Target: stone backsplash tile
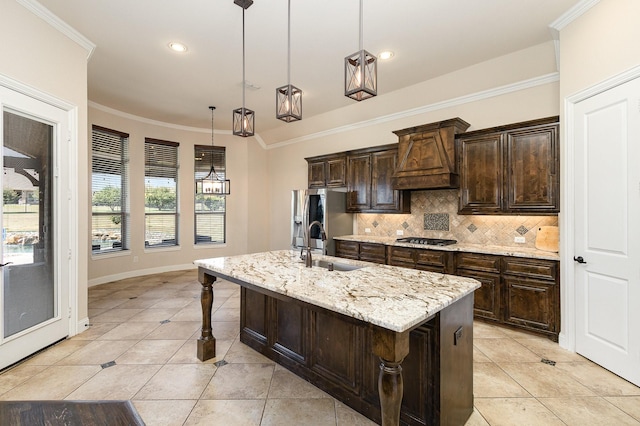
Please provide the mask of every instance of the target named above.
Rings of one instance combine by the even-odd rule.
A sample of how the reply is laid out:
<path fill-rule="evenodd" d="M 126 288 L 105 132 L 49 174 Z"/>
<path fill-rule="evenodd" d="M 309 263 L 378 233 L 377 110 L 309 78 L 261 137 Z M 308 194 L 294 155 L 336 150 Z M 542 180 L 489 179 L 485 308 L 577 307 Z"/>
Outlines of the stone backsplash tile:
<path fill-rule="evenodd" d="M 411 191 L 411 214 L 357 214 L 357 233 L 378 236 L 393 237 L 397 236 L 397 230 L 402 230 L 404 236 L 416 236 L 421 237 L 455 239 L 461 242 L 479 244 L 534 248 L 537 228 L 541 226 L 558 226 L 558 216 L 519 216 L 477 215 L 458 215 L 458 190 L 433 190 L 429 191 Z M 443 227 L 427 226 L 427 217 L 436 218 L 428 215 L 436 215 L 441 218 L 448 214 L 448 230 Z M 525 244 L 513 242 L 516 236 L 525 236 Z M 371 232 L 365 233 L 367 227 Z M 431 228 L 426 231 L 425 227 Z"/>

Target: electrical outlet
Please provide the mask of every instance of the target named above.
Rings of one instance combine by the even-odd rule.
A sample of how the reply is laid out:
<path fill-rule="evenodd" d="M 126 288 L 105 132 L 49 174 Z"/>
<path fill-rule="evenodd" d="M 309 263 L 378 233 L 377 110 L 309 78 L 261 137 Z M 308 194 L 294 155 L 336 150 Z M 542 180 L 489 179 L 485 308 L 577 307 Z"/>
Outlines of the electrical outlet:
<path fill-rule="evenodd" d="M 525 243 L 526 241 L 524 236 L 517 236 L 514 238 L 514 242 L 517 243 Z"/>
<path fill-rule="evenodd" d="M 404 232 L 403 230 L 397 230 L 396 232 L 397 236 L 402 236 Z"/>
<path fill-rule="evenodd" d="M 365 233 L 371 233 L 371 229 L 369 228 L 365 228 Z"/>

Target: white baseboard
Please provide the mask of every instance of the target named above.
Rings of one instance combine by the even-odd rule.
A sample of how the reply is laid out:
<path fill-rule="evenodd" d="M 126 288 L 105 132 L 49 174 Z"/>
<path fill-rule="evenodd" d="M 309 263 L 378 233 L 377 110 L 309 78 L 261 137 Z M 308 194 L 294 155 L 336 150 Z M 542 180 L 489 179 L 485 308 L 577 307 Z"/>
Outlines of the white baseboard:
<path fill-rule="evenodd" d="M 167 272 L 196 269 L 196 266 L 191 263 L 190 264 L 176 265 L 169 265 L 160 267 L 129 271 L 112 275 L 104 276 L 94 279 L 88 280 L 88 287 L 90 287 L 106 283 L 120 280 L 142 276 Z"/>
<path fill-rule="evenodd" d="M 90 322 L 88 317 L 83 319 L 79 320 L 76 326 L 76 335 L 81 333 L 89 329 Z"/>

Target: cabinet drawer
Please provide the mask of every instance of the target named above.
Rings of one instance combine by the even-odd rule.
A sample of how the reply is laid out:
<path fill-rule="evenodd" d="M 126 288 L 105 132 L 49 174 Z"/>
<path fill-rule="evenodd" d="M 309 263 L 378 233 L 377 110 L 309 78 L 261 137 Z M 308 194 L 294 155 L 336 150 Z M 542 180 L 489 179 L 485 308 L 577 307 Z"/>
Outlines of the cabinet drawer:
<path fill-rule="evenodd" d="M 359 258 L 359 242 L 349 241 L 335 240 L 336 244 L 336 256 L 346 258 L 358 260 Z"/>
<path fill-rule="evenodd" d="M 492 273 L 500 273 L 500 257 L 496 256 L 479 254 L 462 252 L 459 252 L 456 259 L 457 263 L 457 269 L 480 271 Z"/>
<path fill-rule="evenodd" d="M 432 250 L 426 250 L 418 249 L 415 256 L 417 269 L 428 270 L 446 273 L 452 272 L 451 267 L 453 264 L 452 260 L 453 258 L 453 252 Z"/>
<path fill-rule="evenodd" d="M 360 243 L 360 260 L 366 261 L 370 261 L 384 264 L 386 261 L 386 246 L 382 244 L 364 243 Z"/>
<path fill-rule="evenodd" d="M 528 277 L 555 281 L 557 274 L 557 261 L 538 259 L 508 257 L 504 259 L 504 274 L 515 275 L 522 277 Z"/>
<path fill-rule="evenodd" d="M 415 250 L 410 248 L 398 247 L 394 247 L 392 245 L 389 249 L 390 251 L 389 260 L 389 264 L 396 266 L 402 266 L 411 268 L 415 268 Z"/>

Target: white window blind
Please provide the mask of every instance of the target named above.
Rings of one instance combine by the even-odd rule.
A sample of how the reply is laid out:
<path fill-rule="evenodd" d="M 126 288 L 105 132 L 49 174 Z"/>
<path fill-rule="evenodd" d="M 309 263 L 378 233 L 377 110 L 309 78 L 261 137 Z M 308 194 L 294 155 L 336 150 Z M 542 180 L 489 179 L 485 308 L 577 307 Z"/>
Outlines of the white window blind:
<path fill-rule="evenodd" d="M 226 197 L 212 194 L 196 194 L 194 210 L 195 212 L 195 244 L 216 244 L 225 243 L 226 239 Z M 195 176 L 195 181 L 200 180 L 207 176 L 211 169 L 212 164 L 219 179 L 226 179 L 226 151 L 224 147 L 217 147 L 201 145 L 195 145 L 195 162 L 194 166 Z"/>
<path fill-rule="evenodd" d="M 179 170 L 178 155 L 179 143 L 146 138 L 145 143 L 145 247 L 175 246 L 179 244 L 178 233 L 178 174 Z"/>
<path fill-rule="evenodd" d="M 96 126 L 92 126 L 92 172 L 91 177 L 92 199 L 92 254 L 129 249 L 129 196 L 128 192 L 129 158 L 129 134 Z"/>

